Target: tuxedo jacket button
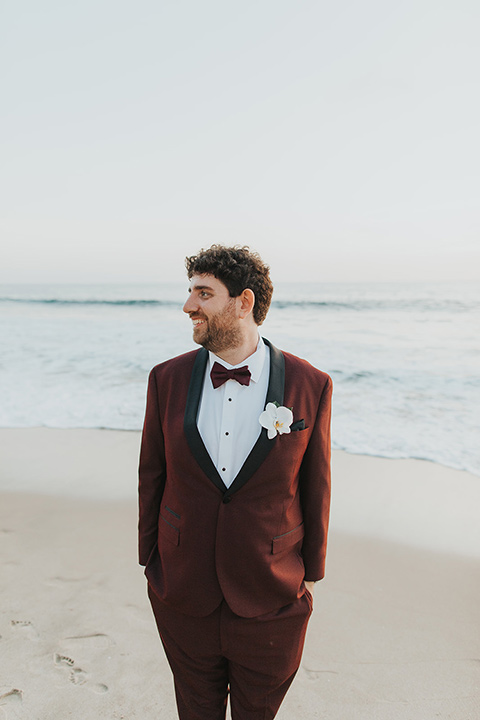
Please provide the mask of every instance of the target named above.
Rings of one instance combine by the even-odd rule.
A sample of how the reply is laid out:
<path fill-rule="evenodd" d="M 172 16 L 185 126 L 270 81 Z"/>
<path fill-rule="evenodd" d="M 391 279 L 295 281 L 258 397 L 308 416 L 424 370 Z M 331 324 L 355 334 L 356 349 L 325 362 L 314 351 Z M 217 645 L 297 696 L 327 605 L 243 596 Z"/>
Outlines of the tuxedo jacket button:
<path fill-rule="evenodd" d="M 232 496 L 230 495 L 224 495 L 223 499 L 223 503 L 228 503 L 232 500 Z"/>

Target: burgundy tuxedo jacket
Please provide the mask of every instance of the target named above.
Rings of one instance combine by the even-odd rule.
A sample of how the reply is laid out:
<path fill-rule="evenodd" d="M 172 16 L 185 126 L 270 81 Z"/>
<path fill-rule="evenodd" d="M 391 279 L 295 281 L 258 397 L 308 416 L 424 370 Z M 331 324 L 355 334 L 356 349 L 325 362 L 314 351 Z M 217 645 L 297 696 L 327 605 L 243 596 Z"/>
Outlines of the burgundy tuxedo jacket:
<path fill-rule="evenodd" d="M 232 610 L 240 616 L 252 617 L 272 611 L 292 602 L 304 592 L 304 580 L 320 580 L 324 574 L 330 495 L 330 423 L 332 382 L 328 375 L 289 353 L 283 353 L 266 341 L 270 348 L 270 375 L 266 402 L 276 402 L 294 410 L 293 431 L 269 440 L 264 429 L 231 486 L 225 486 L 204 445 L 196 424 L 208 354 L 204 348 L 185 354 L 156 366 L 150 373 L 139 467 L 139 558 L 151 587 L 164 602 L 191 616 L 204 616 L 212 612 L 224 598 Z"/>

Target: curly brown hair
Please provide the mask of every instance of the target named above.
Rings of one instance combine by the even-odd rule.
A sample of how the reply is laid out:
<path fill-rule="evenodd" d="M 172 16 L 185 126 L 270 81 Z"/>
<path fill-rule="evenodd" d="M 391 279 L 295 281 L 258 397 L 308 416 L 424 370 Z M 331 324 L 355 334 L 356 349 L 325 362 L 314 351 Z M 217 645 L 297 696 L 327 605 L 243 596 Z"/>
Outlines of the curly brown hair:
<path fill-rule="evenodd" d="M 255 302 L 253 310 L 253 317 L 256 324 L 261 325 L 265 319 L 270 305 L 273 292 L 273 286 L 269 273 L 269 266 L 264 263 L 258 253 L 253 252 L 246 246 L 235 246 L 229 247 L 215 244 L 207 249 L 202 249 L 198 254 L 185 259 L 188 278 L 191 279 L 195 275 L 211 274 L 223 283 L 227 288 L 231 297 L 237 297 L 247 288 L 251 289 L 255 296 Z"/>

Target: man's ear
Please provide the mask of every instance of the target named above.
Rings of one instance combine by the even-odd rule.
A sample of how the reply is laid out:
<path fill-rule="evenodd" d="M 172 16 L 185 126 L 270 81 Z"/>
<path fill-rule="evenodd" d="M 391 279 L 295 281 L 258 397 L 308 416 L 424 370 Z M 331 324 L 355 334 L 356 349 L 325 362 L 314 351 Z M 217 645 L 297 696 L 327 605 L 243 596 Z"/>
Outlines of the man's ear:
<path fill-rule="evenodd" d="M 255 303 L 255 294 L 250 288 L 246 288 L 239 297 L 240 303 L 239 317 L 246 318 L 253 310 Z"/>

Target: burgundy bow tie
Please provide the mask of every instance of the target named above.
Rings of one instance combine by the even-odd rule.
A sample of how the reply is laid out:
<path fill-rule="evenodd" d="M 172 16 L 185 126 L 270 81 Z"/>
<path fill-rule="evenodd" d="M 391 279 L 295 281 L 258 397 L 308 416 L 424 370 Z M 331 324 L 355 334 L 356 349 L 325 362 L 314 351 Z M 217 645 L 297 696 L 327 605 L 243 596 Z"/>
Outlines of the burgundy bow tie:
<path fill-rule="evenodd" d="M 233 369 L 228 369 L 215 361 L 210 374 L 213 386 L 216 389 L 226 382 L 227 380 L 232 379 L 236 380 L 240 384 L 248 386 L 250 382 L 251 374 L 247 365 Z"/>

